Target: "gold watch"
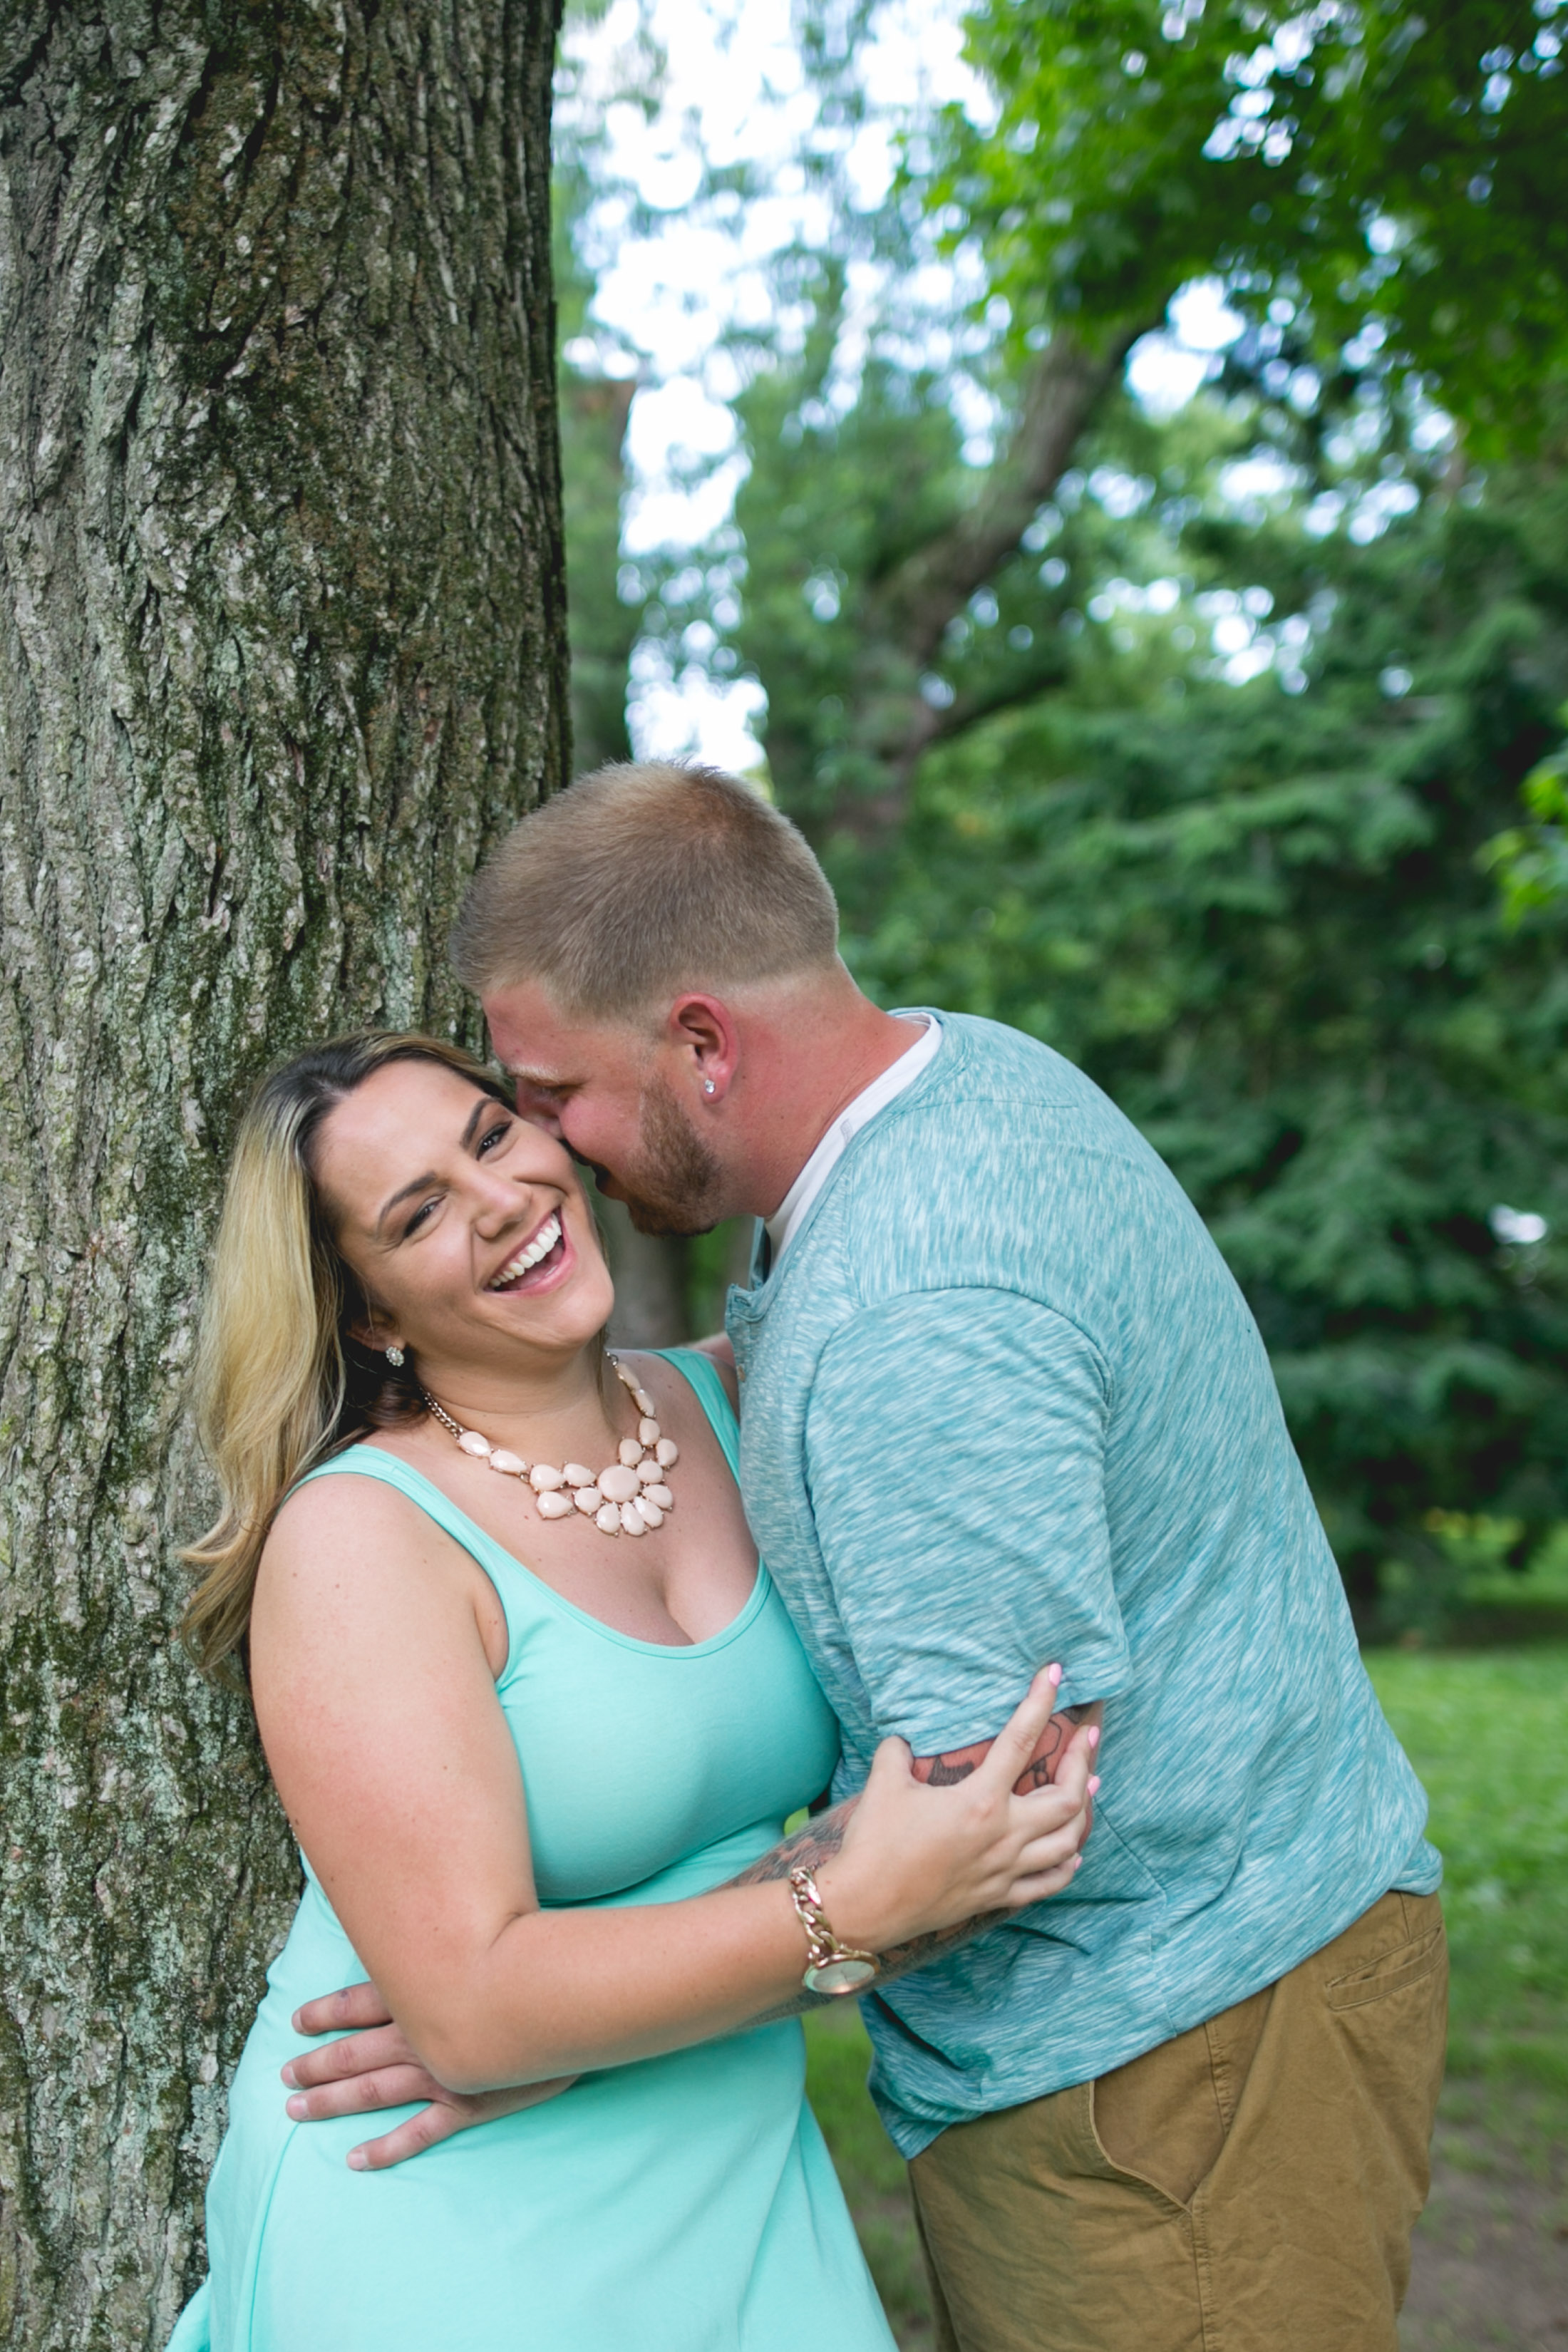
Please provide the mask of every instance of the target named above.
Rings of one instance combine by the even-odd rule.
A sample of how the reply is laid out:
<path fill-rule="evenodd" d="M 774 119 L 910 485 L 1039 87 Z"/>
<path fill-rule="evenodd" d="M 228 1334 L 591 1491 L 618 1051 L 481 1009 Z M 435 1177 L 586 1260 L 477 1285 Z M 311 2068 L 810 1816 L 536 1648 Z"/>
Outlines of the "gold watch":
<path fill-rule="evenodd" d="M 835 1935 L 826 1916 L 818 1890 L 810 1871 L 802 1866 L 790 1872 L 788 1883 L 795 1909 L 805 1932 L 809 1958 L 802 1979 L 805 1989 L 818 1995 L 839 1997 L 858 1993 L 879 1974 L 879 1961 L 875 1954 L 847 1946 Z"/>

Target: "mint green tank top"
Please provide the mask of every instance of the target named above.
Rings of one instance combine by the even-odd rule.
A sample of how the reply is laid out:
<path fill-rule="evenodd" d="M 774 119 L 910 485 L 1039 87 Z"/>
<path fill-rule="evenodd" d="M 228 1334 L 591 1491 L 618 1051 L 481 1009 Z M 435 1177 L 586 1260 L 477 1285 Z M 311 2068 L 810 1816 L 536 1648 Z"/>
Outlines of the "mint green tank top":
<path fill-rule="evenodd" d="M 345 2159 L 372 2126 L 363 2116 L 303 2126 L 288 2118 L 279 2068 L 306 2045 L 291 2026 L 295 2007 L 365 1972 L 307 1864 L 307 1885 L 229 2091 L 229 2126 L 206 2195 L 209 2276 L 182 2315 L 168 2352 L 795 2352 L 805 2310 L 816 2352 L 895 2352 L 822 2138 L 804 2100 L 804 2050 L 798 2023 L 781 2021 L 651 2059 L 586 2074 L 561 2095 L 463 2133 L 389 2172 L 354 2173 Z M 396 1487 L 468 1552 L 490 1578 L 505 1612 L 510 1648 L 496 1689 L 521 1763 L 538 1891 L 546 1903 L 635 1905 L 673 1900 L 719 1885 L 778 1839 L 784 1818 L 826 1787 L 837 1752 L 838 1730 L 765 1569 L 733 1622 L 704 1643 L 672 1648 L 626 1636 L 578 1610 L 509 1554 L 420 1474 L 377 1447 L 355 1445 L 312 1475 L 369 1476 Z M 733 1467 L 737 1430 L 720 1381 L 707 1358 L 671 1350 L 668 1359 L 695 1389 Z M 385 2130 L 414 2108 L 377 2116 Z"/>
<path fill-rule="evenodd" d="M 581 1904 L 637 1891 L 647 1901 L 695 1890 L 711 1855 L 715 1885 L 731 1874 L 731 1842 L 754 1839 L 758 1853 L 776 1840 L 780 1819 L 826 1789 L 837 1756 L 838 1729 L 764 1566 L 742 1611 L 719 1633 L 686 1647 L 653 1643 L 623 1633 L 575 1607 L 505 1550 L 420 1473 L 381 1449 L 356 1444 L 309 1475 L 310 1478 L 353 1474 L 378 1478 L 403 1492 L 473 1557 L 491 1580 L 506 1614 L 510 1650 L 496 1688 L 522 1765 L 537 1893 L 544 1905 Z M 739 1433 L 722 1383 L 709 1359 L 692 1350 L 660 1351 L 694 1388 L 734 1474 Z M 647 1884 L 679 1867 L 680 1886 Z"/>

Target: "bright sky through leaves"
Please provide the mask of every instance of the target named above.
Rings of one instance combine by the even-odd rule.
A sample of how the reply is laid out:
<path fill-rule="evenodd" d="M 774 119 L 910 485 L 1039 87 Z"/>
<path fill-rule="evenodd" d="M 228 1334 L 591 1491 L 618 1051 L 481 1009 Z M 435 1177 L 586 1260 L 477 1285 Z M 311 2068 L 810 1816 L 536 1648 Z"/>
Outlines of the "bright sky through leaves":
<path fill-rule="evenodd" d="M 630 204 L 607 195 L 590 222 L 587 255 L 597 278 L 593 336 L 567 354 L 612 372 L 642 374 L 626 436 L 630 488 L 623 540 L 628 555 L 698 545 L 726 521 L 742 473 L 730 402 L 740 382 L 725 334 L 767 324 L 773 296 L 766 264 L 793 240 L 820 246 L 832 226 L 826 199 L 810 186 L 798 161 L 804 142 L 820 133 L 788 6 L 773 0 L 616 0 L 597 22 L 568 31 L 567 49 L 582 73 L 576 107 L 603 124 L 599 180 L 631 186 L 657 216 L 645 228 L 629 226 Z M 858 204 L 874 206 L 891 182 L 896 127 L 922 106 L 959 99 L 977 121 L 990 119 L 989 96 L 963 59 L 959 0 L 887 0 L 858 66 L 873 119 L 842 136 L 844 169 Z M 764 706 L 753 681 L 721 682 L 694 664 L 674 675 L 660 649 L 644 645 L 634 660 L 631 708 L 634 741 L 644 755 L 689 753 L 730 767 L 754 767 L 761 756 L 750 725 Z M 1141 401 L 1166 414 L 1193 394 L 1241 326 L 1215 280 L 1188 288 L 1173 306 L 1173 335 L 1148 336 L 1132 355 L 1129 379 Z M 661 101 L 651 117 L 628 91 L 640 25 L 667 58 Z M 705 170 L 746 168 L 754 192 L 699 202 Z M 938 268 L 924 293 L 932 317 L 959 310 L 964 295 L 951 271 Z M 976 457 L 984 454 L 984 416 L 973 418 Z"/>

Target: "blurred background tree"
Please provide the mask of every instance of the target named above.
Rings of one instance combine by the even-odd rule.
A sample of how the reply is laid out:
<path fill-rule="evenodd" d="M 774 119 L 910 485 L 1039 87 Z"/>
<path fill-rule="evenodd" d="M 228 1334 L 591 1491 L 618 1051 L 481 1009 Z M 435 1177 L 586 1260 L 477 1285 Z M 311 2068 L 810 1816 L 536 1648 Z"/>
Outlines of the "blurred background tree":
<path fill-rule="evenodd" d="M 774 250 L 768 312 L 728 336 L 742 475 L 731 518 L 708 541 L 616 563 L 621 621 L 668 659 L 760 685 L 767 786 L 818 845 L 841 896 L 849 961 L 882 1002 L 928 1001 L 1009 1021 L 1062 1049 L 1106 1087 L 1173 1165 L 1241 1280 L 1269 1344 L 1292 1428 L 1364 1622 L 1433 1624 L 1454 1598 L 1454 1514 L 1484 1515 L 1520 1566 L 1568 1508 L 1565 1265 L 1568 1014 L 1560 913 L 1544 883 L 1563 835 L 1554 753 L 1568 681 L 1568 129 L 1554 0 L 1454 6 L 1429 26 L 1405 8 L 995 0 L 966 20 L 990 104 L 906 111 L 896 177 L 869 205 L 845 159 L 874 108 L 865 61 L 875 10 L 801 20 L 810 115 L 797 154 L 823 225 Z M 1127 360 L 1198 279 L 1226 305 L 1228 346 L 1198 396 L 1172 410 L 1130 390 Z M 710 170 L 696 204 L 742 208 L 768 192 L 735 169 Z"/>

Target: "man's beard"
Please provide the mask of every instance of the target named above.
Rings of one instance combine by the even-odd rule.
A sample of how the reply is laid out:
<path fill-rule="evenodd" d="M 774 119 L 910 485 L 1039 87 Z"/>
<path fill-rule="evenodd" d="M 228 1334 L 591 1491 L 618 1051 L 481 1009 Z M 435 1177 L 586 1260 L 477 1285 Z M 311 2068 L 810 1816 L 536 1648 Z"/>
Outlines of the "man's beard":
<path fill-rule="evenodd" d="M 722 1171 L 719 1161 L 700 1138 L 672 1089 L 657 1076 L 645 1087 L 641 1106 L 641 1152 L 636 1165 L 618 1172 L 616 1179 L 635 1229 L 647 1235 L 687 1236 L 709 1232 L 721 1216 Z"/>

